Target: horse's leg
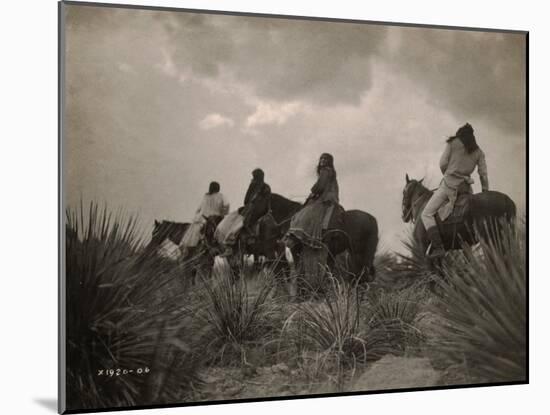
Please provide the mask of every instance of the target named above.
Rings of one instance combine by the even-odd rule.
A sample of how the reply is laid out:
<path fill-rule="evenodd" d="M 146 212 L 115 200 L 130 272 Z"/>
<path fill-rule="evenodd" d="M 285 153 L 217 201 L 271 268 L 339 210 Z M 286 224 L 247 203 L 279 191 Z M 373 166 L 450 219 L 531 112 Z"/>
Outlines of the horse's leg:
<path fill-rule="evenodd" d="M 289 286 L 290 295 L 297 301 L 304 300 L 307 290 L 303 276 L 303 262 L 301 256 L 301 251 L 295 248 L 291 249 L 287 247 L 285 251 L 285 256 L 289 264 L 290 271 L 289 274 L 290 283 Z"/>
<path fill-rule="evenodd" d="M 197 265 L 193 264 L 190 271 L 191 271 L 190 281 L 189 282 L 191 287 L 193 287 L 196 283 L 197 269 Z M 188 253 L 187 258 L 192 258 L 194 257 L 196 248 L 194 247 L 190 247 Z"/>
<path fill-rule="evenodd" d="M 335 258 L 329 250 L 326 262 L 326 267 L 329 272 L 334 276 L 336 274 L 335 259 Z"/>
<path fill-rule="evenodd" d="M 228 258 L 231 270 L 231 275 L 234 282 L 238 281 L 242 276 L 244 272 L 245 264 L 244 256 L 241 247 L 241 243 L 240 238 L 235 245 L 236 250 L 231 258 Z"/>
<path fill-rule="evenodd" d="M 282 267 L 283 275 L 283 283 L 287 285 L 287 289 L 291 300 L 295 299 L 297 295 L 297 276 L 295 264 L 295 259 L 292 252 L 290 248 L 284 246 L 282 253 L 285 257 L 280 259 L 284 264 Z"/>

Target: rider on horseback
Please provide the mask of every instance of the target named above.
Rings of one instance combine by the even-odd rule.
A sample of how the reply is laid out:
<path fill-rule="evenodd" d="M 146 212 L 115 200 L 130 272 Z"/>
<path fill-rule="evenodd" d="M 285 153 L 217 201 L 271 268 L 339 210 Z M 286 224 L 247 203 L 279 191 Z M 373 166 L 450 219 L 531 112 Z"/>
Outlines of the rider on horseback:
<path fill-rule="evenodd" d="M 259 213 L 254 211 L 253 204 L 261 200 L 266 203 L 265 207 L 268 212 L 270 209 L 270 204 L 271 188 L 264 180 L 265 175 L 262 169 L 258 168 L 252 171 L 252 180 L 246 193 L 244 200 L 244 206 L 241 211 L 244 217 L 244 226 L 251 234 L 252 232 L 251 228 L 258 218 L 259 219 L 258 215 L 264 213 L 264 212 Z"/>
<path fill-rule="evenodd" d="M 209 184 L 209 191 L 205 194 L 192 223 L 182 239 L 180 246 L 183 260 L 189 255 L 190 249 L 195 248 L 198 244 L 201 237 L 201 232 L 204 225 L 208 218 L 216 216 L 221 218 L 229 212 L 229 204 L 224 195 L 220 191 L 220 184 L 214 181 Z"/>
<path fill-rule="evenodd" d="M 472 126 L 467 123 L 457 130 L 456 134 L 448 139 L 446 147 L 440 159 L 440 169 L 444 176 L 438 188 L 427 203 L 421 216 L 424 225 L 432 245 L 430 257 L 435 258 L 441 257 L 445 253 L 441 237 L 436 223 L 435 216 L 439 209 L 447 202 L 454 204 L 458 194 L 465 192 L 472 193 L 471 186 L 473 180 L 470 176 L 477 167 L 483 192 L 489 191 L 489 185 L 484 152 L 477 145 Z"/>
<path fill-rule="evenodd" d="M 232 247 L 235 243 L 240 232 L 243 227 L 249 235 L 254 235 L 253 227 L 261 216 L 270 211 L 270 206 L 271 188 L 264 180 L 265 175 L 263 169 L 257 168 L 252 171 L 252 179 L 245 196 L 244 201 L 244 206 L 239 209 L 239 213 L 242 217 L 242 221 L 235 221 L 234 225 L 228 233 L 224 240 L 225 249 L 221 256 L 226 257 L 232 255 L 233 251 Z"/>
<path fill-rule="evenodd" d="M 334 167 L 334 160 L 333 156 L 327 153 L 323 153 L 320 158 L 317 168 L 317 173 L 318 179 L 311 189 L 311 193 L 306 200 L 304 207 L 293 216 L 285 243 L 290 247 L 294 246 L 297 239 L 303 243 L 317 248 L 321 246 L 323 231 L 327 230 L 335 209 L 338 205 L 339 201 L 339 188 Z"/>

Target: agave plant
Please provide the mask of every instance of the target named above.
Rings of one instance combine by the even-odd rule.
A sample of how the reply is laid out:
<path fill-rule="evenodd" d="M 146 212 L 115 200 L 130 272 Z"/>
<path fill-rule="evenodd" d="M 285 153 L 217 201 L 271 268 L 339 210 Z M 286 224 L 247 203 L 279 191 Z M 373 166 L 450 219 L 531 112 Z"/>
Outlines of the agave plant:
<path fill-rule="evenodd" d="M 445 355 L 449 362 L 466 364 L 473 382 L 501 382 L 524 381 L 526 377 L 526 340 L 526 256 L 524 233 L 521 224 L 519 231 L 514 225 L 506 224 L 498 231 L 493 232 L 494 238 L 481 242 L 481 252 L 477 253 L 465 247 L 463 259 L 444 265 L 443 272 L 446 278 L 440 282 L 442 294 L 438 310 L 442 317 L 434 343 L 436 348 Z"/>
<path fill-rule="evenodd" d="M 121 213 L 113 215 L 105 208 L 101 210 L 92 202 L 88 211 L 67 210 L 66 223 L 66 314 L 67 397 L 69 409 L 87 409 L 183 401 L 191 391 L 195 378 L 197 360 L 187 345 L 182 328 L 189 317 L 181 309 L 177 293 L 165 299 L 158 293 L 171 292 L 179 275 L 176 268 L 164 261 L 140 255 L 142 245 L 137 233 L 137 220 L 133 217 L 126 217 Z"/>

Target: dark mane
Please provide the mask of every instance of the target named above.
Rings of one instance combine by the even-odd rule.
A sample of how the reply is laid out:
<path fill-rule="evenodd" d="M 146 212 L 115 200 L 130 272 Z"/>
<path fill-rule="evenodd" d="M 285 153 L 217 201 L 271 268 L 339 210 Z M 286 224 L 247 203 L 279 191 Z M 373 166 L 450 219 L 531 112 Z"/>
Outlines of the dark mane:
<path fill-rule="evenodd" d="M 431 196 L 434 192 L 423 185 L 422 181 L 414 180 L 414 179 L 410 181 L 415 184 L 415 194 L 418 196 L 423 196 L 427 194 Z"/>
<path fill-rule="evenodd" d="M 155 220 L 154 227 L 152 234 L 152 238 L 147 248 L 149 250 L 158 248 L 164 240 L 168 239 L 177 245 L 180 243 L 183 236 L 190 224 L 188 223 L 182 223 L 164 220 L 161 223 Z"/>
<path fill-rule="evenodd" d="M 302 204 L 298 202 L 293 201 L 282 196 L 276 193 L 271 193 L 271 205 L 272 213 L 274 218 L 277 222 L 281 222 L 285 220 L 290 218 L 293 214 L 301 208 Z"/>

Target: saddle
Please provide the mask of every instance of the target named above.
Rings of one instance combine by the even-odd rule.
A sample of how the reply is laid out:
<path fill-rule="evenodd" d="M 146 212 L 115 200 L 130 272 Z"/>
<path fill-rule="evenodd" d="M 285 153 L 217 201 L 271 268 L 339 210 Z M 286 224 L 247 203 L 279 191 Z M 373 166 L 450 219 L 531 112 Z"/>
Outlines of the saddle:
<path fill-rule="evenodd" d="M 276 229 L 276 222 L 270 210 L 269 212 L 264 215 L 257 220 L 255 224 L 246 229 L 248 230 L 247 239 L 249 244 L 255 243 L 259 240 L 261 235 L 264 239 L 272 237 L 270 230 Z"/>
<path fill-rule="evenodd" d="M 437 224 L 440 226 L 443 225 L 451 225 L 460 224 L 464 223 L 465 218 L 469 212 L 472 195 L 471 193 L 459 193 L 454 203 L 452 210 L 444 220 L 442 220 L 439 211 L 435 216 Z"/>
<path fill-rule="evenodd" d="M 335 205 L 333 204 L 327 211 L 325 217 L 323 221 L 323 231 L 335 229 L 344 229 L 344 217 L 345 211 L 343 207 L 339 204 Z"/>

